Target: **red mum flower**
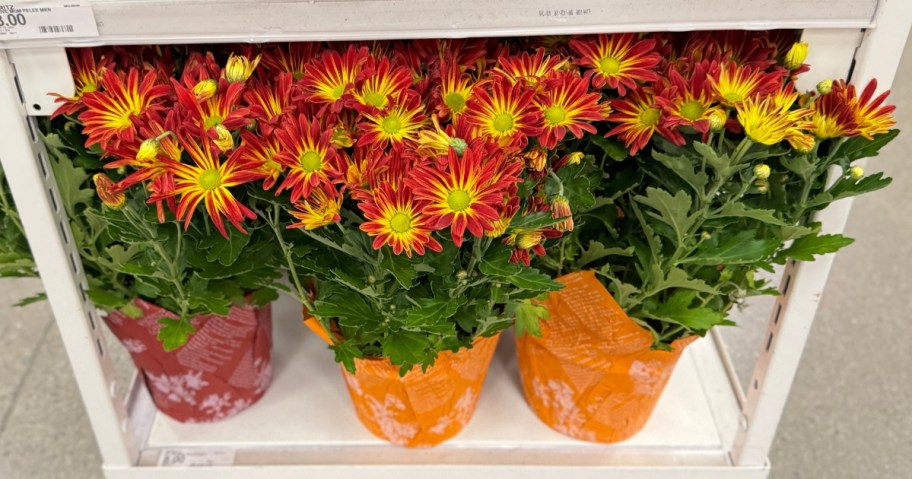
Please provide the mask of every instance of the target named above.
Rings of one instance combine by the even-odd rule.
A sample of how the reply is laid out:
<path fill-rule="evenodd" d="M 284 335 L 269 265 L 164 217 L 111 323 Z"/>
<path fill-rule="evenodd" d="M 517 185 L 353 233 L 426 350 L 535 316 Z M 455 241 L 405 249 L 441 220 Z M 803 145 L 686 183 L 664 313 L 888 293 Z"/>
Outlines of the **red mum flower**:
<path fill-rule="evenodd" d="M 409 188 L 401 186 L 397 188 L 384 181 L 367 196 L 358 205 L 367 220 L 359 228 L 374 239 L 372 247 L 377 250 L 386 244 L 391 246 L 395 255 L 404 253 L 411 258 L 412 252 L 422 256 L 425 252 L 425 248 L 438 252 L 442 251 L 442 245 L 431 236 L 434 229 L 432 218 L 422 213 L 421 206 L 415 200 Z"/>
<path fill-rule="evenodd" d="M 348 48 L 344 55 L 332 50 L 325 51 L 306 68 L 301 84 L 304 90 L 306 101 L 315 103 L 332 105 L 332 111 L 337 112 L 344 106 L 341 101 L 344 95 L 353 89 L 355 84 L 360 78 L 362 69 L 369 56 L 369 50 L 365 47 L 358 49 L 353 45 Z"/>
<path fill-rule="evenodd" d="M 241 132 L 242 143 L 237 152 L 241 161 L 252 165 L 253 171 L 263 179 L 263 189 L 268 190 L 274 186 L 286 168 L 274 158 L 282 147 L 275 135 L 261 136 L 245 130 Z"/>
<path fill-rule="evenodd" d="M 358 125 L 363 132 L 358 142 L 358 146 L 371 145 L 383 148 L 390 143 L 396 151 L 401 149 L 404 143 L 412 143 L 416 141 L 418 132 L 425 123 L 424 107 L 417 95 L 404 95 L 388 106 L 385 110 L 376 112 L 372 114 L 364 113 L 365 121 Z"/>
<path fill-rule="evenodd" d="M 661 60 L 661 56 L 653 51 L 656 44 L 654 39 L 638 40 L 638 35 L 634 33 L 622 33 L 624 34 L 600 35 L 594 40 L 585 41 L 576 39 L 570 41 L 570 47 L 581 57 L 576 61 L 579 65 L 593 69 L 592 84 L 597 88 L 607 86 L 618 91 L 621 96 L 625 95 L 627 89 L 637 89 L 637 81 L 644 82 L 656 81 L 659 77 L 654 70 Z"/>
<path fill-rule="evenodd" d="M 590 122 L 606 119 L 602 112 L 603 108 L 600 104 L 600 94 L 588 92 L 589 78 L 581 77 L 577 73 L 562 72 L 543 82 L 542 92 L 536 97 L 536 103 L 541 110 L 544 121 L 542 132 L 538 138 L 542 146 L 551 149 L 555 148 L 569 130 L 577 138 L 581 138 L 584 131 L 591 133 L 596 133 L 596 128 Z"/>
<path fill-rule="evenodd" d="M 83 94 L 83 100 L 86 110 L 78 116 L 84 127 L 83 132 L 87 135 L 86 146 L 101 144 L 102 148 L 107 148 L 110 143 L 133 142 L 140 117 L 146 112 L 164 109 L 160 104 L 154 104 L 155 100 L 168 94 L 169 90 L 168 85 L 155 85 L 156 77 L 155 72 L 148 72 L 140 83 L 138 69 L 131 69 L 127 75 L 125 83 L 113 70 L 106 70 L 101 82 L 102 90 Z"/>
<path fill-rule="evenodd" d="M 712 85 L 707 78 L 713 75 L 712 68 L 718 69 L 718 65 L 707 62 L 701 62 L 694 65 L 690 70 L 689 79 L 685 79 L 677 70 L 670 69 L 667 78 L 669 85 L 654 99 L 662 108 L 665 114 L 667 126 L 671 128 L 685 126 L 691 127 L 704 134 L 709 131 L 709 121 L 711 116 L 722 109 L 714 105 L 714 95 Z"/>
<path fill-rule="evenodd" d="M 846 85 L 842 82 L 836 82 L 832 91 L 844 96 L 845 100 L 855 117 L 856 129 L 853 136 L 859 135 L 871 140 L 874 135 L 888 132 L 896 124 L 892 114 L 896 109 L 895 105 L 882 106 L 889 94 L 889 90 L 874 98 L 877 87 L 877 79 L 872 79 L 862 92 L 860 96 L 856 97 L 856 90 L 854 85 Z"/>
<path fill-rule="evenodd" d="M 106 55 L 102 54 L 97 63 L 94 55 L 95 49 L 89 48 L 76 48 L 67 50 L 72 68 L 75 89 L 74 96 L 68 98 L 58 94 L 51 94 L 60 105 L 50 117 L 54 118 L 60 115 L 73 115 L 84 108 L 82 98 L 84 94 L 98 91 L 99 83 L 105 71 L 113 65 Z"/>
<path fill-rule="evenodd" d="M 343 178 L 343 173 L 338 169 L 336 148 L 331 142 L 331 131 L 323 129 L 318 121 L 310 121 L 303 115 L 288 117 L 283 127 L 274 131 L 282 149 L 274 155 L 273 159 L 288 169 L 285 180 L 281 184 L 276 194 L 291 189 L 291 202 L 296 202 L 303 197 L 309 196 L 312 188 L 322 185 L 328 185 Z"/>
<path fill-rule="evenodd" d="M 553 73 L 564 68 L 569 60 L 555 56 L 546 56 L 544 48 L 539 48 L 533 56 L 527 52 L 517 55 L 506 57 L 501 57 L 495 71 L 507 77 L 513 84 L 520 82 L 528 86 L 535 87 Z"/>
<path fill-rule="evenodd" d="M 634 90 L 628 97 L 611 101 L 611 106 L 616 112 L 609 116 L 608 121 L 618 125 L 604 136 L 613 136 L 618 135 L 629 149 L 631 155 L 635 154 L 646 146 L 653 134 L 657 131 L 675 144 L 683 144 L 684 140 L 680 133 L 668 129 L 663 123 L 663 113 L 656 103 L 652 93 L 646 90 Z"/>
<path fill-rule="evenodd" d="M 539 134 L 542 126 L 542 114 L 533 101 L 535 91 L 520 84 L 511 85 L 505 77 L 492 81 L 490 92 L 480 86 L 476 87 L 466 109 L 466 121 L 476 127 L 480 134 L 491 138 L 502 146 L 511 145 L 523 149 L 527 143 L 527 137 Z"/>
<path fill-rule="evenodd" d="M 268 72 L 273 75 L 284 73 L 289 73 L 295 81 L 302 80 L 308 63 L 316 57 L 320 47 L 320 43 L 314 42 L 296 42 L 280 46 L 270 51 L 264 55 L 262 61 L 263 65 Z"/>
<path fill-rule="evenodd" d="M 362 111 L 370 112 L 387 108 L 391 101 L 398 98 L 406 92 L 412 84 L 412 79 L 409 69 L 400 66 L 394 67 L 386 56 L 379 60 L 374 57 L 369 57 L 362 74 L 363 79 L 351 94 L 356 106 L 360 106 Z"/>
<path fill-rule="evenodd" d="M 218 90 L 215 95 L 201 100 L 190 90 L 175 80 L 172 81 L 178 102 L 189 114 L 184 124 L 198 136 L 208 135 L 210 131 L 218 125 L 222 125 L 229 130 L 237 130 L 247 125 L 250 109 L 240 107 L 239 103 L 245 87 L 245 83 L 230 83 L 222 78 L 218 83 Z"/>
<path fill-rule="evenodd" d="M 264 135 L 270 135 L 275 128 L 277 128 L 284 114 L 289 113 L 295 109 L 292 100 L 292 91 L 293 81 L 291 73 L 282 73 L 277 76 L 274 82 L 255 82 L 244 94 L 244 98 L 249 106 L 250 115 L 257 121 L 258 128 Z"/>

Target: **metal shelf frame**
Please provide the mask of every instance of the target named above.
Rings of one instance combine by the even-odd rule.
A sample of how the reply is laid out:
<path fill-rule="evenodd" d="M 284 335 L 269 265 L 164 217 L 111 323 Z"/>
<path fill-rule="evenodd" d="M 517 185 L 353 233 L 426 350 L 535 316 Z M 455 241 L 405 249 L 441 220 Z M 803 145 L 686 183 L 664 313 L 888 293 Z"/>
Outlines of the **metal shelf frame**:
<path fill-rule="evenodd" d="M 393 478 L 430 474 L 434 477 L 544 478 L 571 474 L 580 478 L 767 478 L 770 467 L 767 457 L 833 260 L 833 254 L 811 263 L 788 263 L 760 350 L 760 354 L 746 392 L 733 373 L 721 337 L 715 333 L 688 350 L 689 364 L 675 375 L 697 373 L 680 387 L 708 404 L 719 445 L 698 454 L 693 444 L 652 446 L 661 439 L 661 423 L 626 443 L 605 445 L 565 442 L 535 431 L 529 441 L 499 438 L 499 430 L 474 430 L 450 445 L 430 451 L 412 451 L 356 438 L 324 443 L 220 440 L 216 434 L 188 434 L 178 441 L 180 431 L 156 413 L 141 382 L 117 385 L 97 311 L 84 293 L 87 287 L 46 153 L 37 134 L 34 117 L 51 113 L 53 104 L 45 93 L 73 91 L 64 48 L 89 45 L 338 40 L 526 35 L 604 32 L 798 28 L 811 46 L 811 72 L 802 78 L 801 89 L 811 89 L 818 80 L 848 77 L 860 85 L 876 77 L 882 91 L 892 83 L 912 21 L 912 3 L 905 0 L 756 0 L 734 9 L 728 0 L 574 0 L 556 4 L 548 0 L 329 0 L 304 2 L 235 0 L 91 0 L 99 28 L 99 38 L 0 43 L 0 158 L 18 207 L 103 458 L 107 478 L 295 478 L 309 475 L 330 478 L 360 477 Z M 158 454 L 169 447 L 211 449 L 215 442 L 232 453 L 234 464 L 208 467 L 156 467 Z M 844 199 L 816 216 L 830 233 L 842 232 L 852 203 Z M 275 404 L 294 405 L 293 397 L 254 405 L 255 414 L 282 416 Z M 277 358 L 295 357 L 294 343 L 279 347 Z M 583 15 L 547 14 L 572 9 Z M 332 362 L 329 357 L 314 355 L 314 361 Z M 277 317 L 277 321 L 295 321 L 294 317 Z M 524 408 L 525 403 L 501 406 Z"/>

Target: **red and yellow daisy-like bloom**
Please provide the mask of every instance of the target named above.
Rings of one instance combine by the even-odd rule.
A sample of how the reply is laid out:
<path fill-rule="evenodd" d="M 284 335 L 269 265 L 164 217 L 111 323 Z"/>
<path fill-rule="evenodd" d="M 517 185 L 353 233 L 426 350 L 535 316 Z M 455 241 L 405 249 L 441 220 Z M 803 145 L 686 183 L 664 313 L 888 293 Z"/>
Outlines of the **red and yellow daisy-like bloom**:
<path fill-rule="evenodd" d="M 160 110 L 164 107 L 154 102 L 169 93 L 168 85 L 156 85 L 156 73 L 148 72 L 140 82 L 138 69 L 131 69 L 124 80 L 110 69 L 105 71 L 101 81 L 102 90 L 83 94 L 82 101 L 86 108 L 78 117 L 84 127 L 83 133 L 87 135 L 86 146 L 100 144 L 105 149 L 109 144 L 122 141 L 128 143 L 134 141 L 139 119 L 146 112 Z"/>
<path fill-rule="evenodd" d="M 146 138 L 142 142 L 119 146 L 108 150 L 109 154 L 117 159 L 104 165 L 106 169 L 114 169 L 129 167 L 135 170 L 119 182 L 120 188 L 125 189 L 138 183 L 153 180 L 169 171 L 168 166 L 171 162 L 179 162 L 183 151 L 178 141 L 171 130 L 162 125 L 156 120 L 150 120 L 148 128 L 140 128 L 140 134 Z M 173 126 L 173 115 L 165 123 Z"/>
<path fill-rule="evenodd" d="M 541 111 L 533 102 L 535 91 L 518 83 L 514 85 L 504 78 L 493 80 L 490 91 L 480 86 L 476 87 L 466 109 L 466 121 L 475 127 L 479 134 L 489 137 L 502 146 L 526 147 L 528 137 L 538 135 L 541 131 L 543 118 Z"/>
<path fill-rule="evenodd" d="M 419 132 L 418 145 L 416 151 L 421 156 L 435 158 L 442 156 L 446 156 L 452 147 L 459 156 L 466 150 L 467 142 L 471 136 L 471 129 L 467 123 L 461 118 L 443 128 L 439 123 L 437 117 L 432 117 L 433 129 L 424 129 Z"/>
<path fill-rule="evenodd" d="M 653 39 L 638 40 L 638 35 L 633 33 L 622 33 L 624 34 L 599 35 L 594 39 L 588 40 L 574 39 L 570 41 L 570 46 L 580 57 L 575 63 L 593 70 L 592 85 L 596 88 L 608 87 L 617 90 L 621 96 L 626 95 L 627 89 L 637 89 L 637 82 L 649 82 L 658 80 L 658 76 L 654 70 L 661 60 L 661 56 L 654 51 L 656 43 Z"/>
<path fill-rule="evenodd" d="M 535 87 L 553 73 L 562 69 L 567 65 L 569 59 L 556 56 L 545 56 L 545 49 L 539 48 L 533 56 L 527 52 L 517 55 L 500 58 L 498 67 L 494 69 L 514 83 L 521 82 L 528 86 Z"/>
<path fill-rule="evenodd" d="M 520 162 L 507 162 L 502 159 L 488 159 L 482 144 L 476 141 L 460 156 L 451 148 L 445 168 L 441 169 L 433 164 L 418 165 L 410 177 L 405 179 L 406 186 L 412 189 L 415 198 L 425 203 L 422 212 L 432 218 L 434 230 L 450 227 L 451 237 L 456 246 L 461 246 L 467 229 L 473 236 L 480 237 L 494 228 L 494 222 L 500 219 L 498 209 L 504 202 L 507 189 L 520 181 L 519 176 L 522 166 Z"/>
<path fill-rule="evenodd" d="M 266 70 L 274 74 L 289 73 L 296 82 L 302 79 L 308 63 L 315 58 L 320 47 L 321 43 L 311 42 L 297 42 L 280 46 L 270 51 L 263 56 L 262 63 Z"/>
<path fill-rule="evenodd" d="M 857 129 L 854 113 L 847 102 L 844 93 L 844 85 L 838 88 L 834 82 L 834 89 L 828 93 L 816 98 L 811 105 L 813 112 L 809 120 L 815 125 L 814 133 L 817 138 L 822 140 L 852 136 L 856 135 Z"/>
<path fill-rule="evenodd" d="M 213 224 L 222 236 L 228 237 L 223 219 L 223 215 L 239 232 L 246 233 L 242 224 L 245 218 L 254 220 L 257 215 L 234 197 L 229 189 L 259 178 L 246 164 L 240 162 L 237 155 L 233 155 L 224 162 L 220 161 L 207 137 L 203 136 L 200 143 L 193 139 L 180 138 L 181 144 L 194 164 L 172 163 L 170 169 L 174 177 L 174 189 L 172 194 L 179 197 L 176 213 L 177 218 L 184 221 L 185 228 L 189 227 L 193 213 L 198 205 L 203 204 Z M 153 196 L 150 200 L 160 199 Z"/>
<path fill-rule="evenodd" d="M 853 136 L 859 135 L 871 140 L 874 135 L 888 132 L 896 124 L 892 115 L 896 107 L 892 105 L 882 106 L 891 91 L 887 90 L 878 96 L 874 97 L 877 87 L 877 79 L 872 79 L 857 98 L 854 84 L 845 86 L 843 82 L 836 82 L 831 94 L 835 92 L 844 96 L 846 102 L 854 115 L 856 129 Z"/>
<path fill-rule="evenodd" d="M 245 130 L 241 134 L 242 143 L 237 152 L 242 162 L 251 164 L 254 173 L 259 174 L 263 182 L 263 189 L 268 190 L 274 186 L 286 168 L 275 159 L 276 153 L 280 150 L 281 146 L 275 135 L 263 136 L 254 134 Z"/>
<path fill-rule="evenodd" d="M 51 119 L 63 114 L 70 115 L 76 113 L 83 108 L 82 95 L 98 91 L 100 81 L 104 73 L 111 65 L 110 59 L 103 54 L 96 64 L 94 50 L 90 48 L 68 49 L 75 88 L 74 96 L 68 98 L 58 94 L 51 94 L 60 105 L 51 116 Z"/>
<path fill-rule="evenodd" d="M 536 97 L 536 103 L 540 109 L 543 119 L 543 128 L 538 138 L 541 145 L 552 150 L 562 140 L 568 131 L 577 138 L 582 138 L 583 132 L 596 133 L 596 128 L 591 122 L 605 119 L 602 112 L 603 108 L 600 103 L 600 94 L 588 92 L 589 78 L 581 77 L 576 73 L 566 72 L 557 74 L 543 83 L 543 91 Z"/>
<path fill-rule="evenodd" d="M 607 120 L 617 125 L 604 136 L 608 137 L 617 135 L 625 144 L 630 151 L 631 155 L 635 154 L 646 146 L 653 135 L 657 131 L 675 144 L 683 144 L 684 140 L 680 133 L 666 127 L 664 123 L 663 112 L 655 100 L 652 92 L 645 90 L 634 90 L 627 98 L 614 100 L 610 103 L 614 111 Z"/>
<path fill-rule="evenodd" d="M 693 65 L 688 80 L 676 70 L 670 69 L 667 77 L 669 84 L 655 99 L 658 104 L 664 111 L 667 124 L 670 128 L 686 126 L 705 134 L 710 130 L 710 117 L 722 108 L 715 104 L 715 99 L 711 83 L 707 79 L 711 66 L 707 61 Z"/>
<path fill-rule="evenodd" d="M 417 95 L 405 95 L 400 97 L 384 110 L 373 113 L 364 113 L 365 121 L 358 125 L 363 132 L 357 144 L 359 146 L 372 145 L 382 148 L 390 144 L 396 149 L 401 149 L 405 142 L 416 142 L 419 130 L 425 125 L 424 107 Z"/>
<path fill-rule="evenodd" d="M 394 254 L 398 255 L 404 252 L 409 258 L 414 253 L 423 255 L 426 249 L 438 252 L 442 251 L 442 245 L 431 236 L 434 230 L 433 219 L 422 213 L 421 205 L 416 202 L 410 189 L 401 185 L 397 188 L 384 181 L 370 192 L 370 196 L 357 204 L 367 220 L 360 225 L 360 229 L 373 238 L 372 248 L 378 249 L 385 245 L 391 246 Z"/>
<path fill-rule="evenodd" d="M 729 62 L 720 69 L 717 75 L 711 76 L 709 80 L 712 87 L 716 100 L 727 106 L 737 106 L 752 96 L 772 92 L 782 84 L 782 72 L 765 73 L 761 70 L 755 69 L 748 66 L 740 66 L 733 62 Z"/>
<path fill-rule="evenodd" d="M 175 80 L 171 80 L 178 102 L 189 114 L 184 125 L 200 135 L 206 135 L 219 124 L 230 130 L 236 130 L 245 126 L 249 120 L 250 110 L 239 105 L 245 87 L 244 83 L 229 83 L 222 79 L 218 85 L 218 92 L 211 97 L 201 100 L 189 89 Z"/>
<path fill-rule="evenodd" d="M 787 89 L 782 89 L 776 94 L 750 97 L 744 100 L 737 108 L 737 118 L 744 130 L 746 136 L 752 141 L 766 145 L 775 145 L 787 139 L 794 148 L 805 151 L 813 145 L 813 138 L 806 132 L 814 129 L 814 124 L 808 119 L 814 112 L 809 109 L 790 109 L 798 96 L 798 92 L 791 92 Z"/>
<path fill-rule="evenodd" d="M 375 57 L 370 57 L 363 68 L 364 78 L 351 94 L 356 106 L 362 110 L 370 112 L 387 108 L 391 101 L 403 95 L 412 84 L 411 72 L 406 68 L 393 66 L 386 56 L 379 60 Z"/>
<path fill-rule="evenodd" d="M 295 202 L 310 195 L 312 189 L 321 185 L 325 187 L 342 178 L 342 174 L 337 165 L 336 147 L 331 144 L 331 131 L 323 129 L 317 121 L 310 121 L 303 115 L 289 117 L 282 128 L 274 131 L 281 148 L 274 156 L 275 160 L 287 169 L 285 180 L 280 185 L 277 193 L 291 189 L 291 202 Z"/>
<path fill-rule="evenodd" d="M 440 74 L 439 103 L 437 107 L 438 115 L 442 118 L 458 118 L 465 110 L 472 93 L 473 87 L 470 76 L 464 73 L 458 64 L 455 59 L 451 58 L 440 63 Z"/>
<path fill-rule="evenodd" d="M 248 105 L 251 117 L 256 120 L 259 131 L 266 135 L 270 135 L 274 129 L 278 127 L 283 115 L 293 111 L 292 94 L 293 81 L 291 73 L 284 73 L 277 76 L 274 83 L 257 82 L 250 86 L 243 96 Z"/>
<path fill-rule="evenodd" d="M 294 204 L 294 209 L 289 213 L 298 221 L 288 226 L 288 228 L 302 228 L 309 231 L 315 229 L 340 221 L 341 217 L 340 214 L 342 198 L 335 190 L 331 189 L 327 190 L 321 189 L 314 189 L 306 199 L 299 201 Z"/>
<path fill-rule="evenodd" d="M 304 90 L 306 101 L 315 103 L 332 105 L 332 111 L 337 112 L 343 107 L 342 97 L 354 88 L 355 83 L 359 80 L 364 63 L 368 60 L 369 52 L 367 48 L 363 47 L 359 49 L 352 45 L 343 55 L 331 50 L 325 51 L 308 66 L 304 73 L 301 84 Z"/>

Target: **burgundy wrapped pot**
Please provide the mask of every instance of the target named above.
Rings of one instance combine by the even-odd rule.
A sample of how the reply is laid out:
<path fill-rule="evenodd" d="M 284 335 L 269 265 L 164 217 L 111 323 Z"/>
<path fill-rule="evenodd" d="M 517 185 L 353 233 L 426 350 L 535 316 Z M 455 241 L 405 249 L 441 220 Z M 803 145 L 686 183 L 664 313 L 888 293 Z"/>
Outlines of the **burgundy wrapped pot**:
<path fill-rule="evenodd" d="M 142 300 L 135 300 L 136 304 L 144 314 L 138 318 L 131 318 L 119 312 L 114 312 L 105 318 L 106 324 L 128 350 L 158 409 L 177 421 L 189 423 L 201 423 L 217 421 L 231 417 L 251 406 L 264 394 L 272 379 L 271 349 L 272 345 L 271 307 L 233 306 L 227 316 L 211 315 L 198 315 L 191 320 L 196 331 L 184 346 L 166 353 L 157 338 L 160 327 L 158 319 L 176 317 L 173 313 Z"/>

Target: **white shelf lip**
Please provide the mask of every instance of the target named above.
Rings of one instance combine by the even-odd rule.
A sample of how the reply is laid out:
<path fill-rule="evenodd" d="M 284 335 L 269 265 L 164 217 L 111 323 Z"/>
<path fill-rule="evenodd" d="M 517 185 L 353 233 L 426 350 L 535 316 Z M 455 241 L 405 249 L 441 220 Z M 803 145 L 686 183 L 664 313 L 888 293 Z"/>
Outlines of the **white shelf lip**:
<path fill-rule="evenodd" d="M 715 343 L 709 338 L 698 340 L 685 351 L 649 423 L 633 438 L 611 446 L 573 440 L 546 427 L 530 410 L 522 395 L 511 333 L 503 336 L 492 364 L 474 418 L 460 434 L 437 448 L 416 450 L 390 445 L 374 437 L 358 422 L 332 353 L 300 323 L 300 306 L 285 297 L 274 305 L 274 382 L 261 401 L 232 419 L 207 425 L 181 424 L 153 411 L 143 386 L 131 402 L 131 417 L 144 438 L 137 470 L 154 469 L 160 453 L 166 449 L 227 449 L 235 452 L 235 469 L 265 464 L 287 464 L 309 472 L 325 467 L 347 468 L 372 466 L 390 468 L 404 464 L 432 468 L 439 465 L 482 466 L 558 466 L 571 469 L 614 467 L 623 468 L 670 468 L 675 466 L 720 471 L 733 471 L 729 456 L 732 431 L 722 430 L 734 426 L 741 412 Z"/>
<path fill-rule="evenodd" d="M 741 29 L 866 28 L 872 26 L 878 0 L 744 0 L 740 2 L 725 0 L 479 0 L 339 0 L 298 1 L 216 0 L 201 1 L 179 0 L 83 0 L 93 6 L 100 36 L 93 38 L 0 42 L 0 48 L 44 46 L 90 46 L 106 44 L 136 44 L 348 40 L 569 34 L 623 32 Z"/>

